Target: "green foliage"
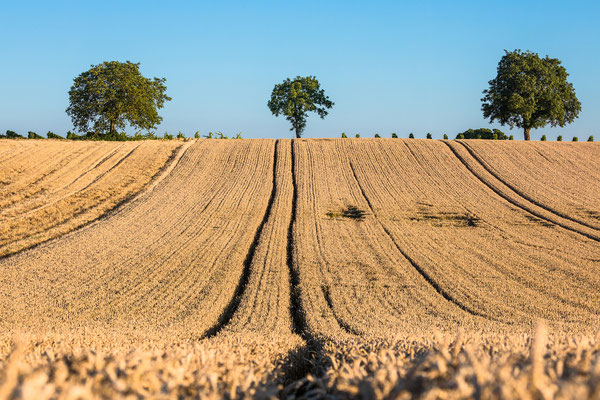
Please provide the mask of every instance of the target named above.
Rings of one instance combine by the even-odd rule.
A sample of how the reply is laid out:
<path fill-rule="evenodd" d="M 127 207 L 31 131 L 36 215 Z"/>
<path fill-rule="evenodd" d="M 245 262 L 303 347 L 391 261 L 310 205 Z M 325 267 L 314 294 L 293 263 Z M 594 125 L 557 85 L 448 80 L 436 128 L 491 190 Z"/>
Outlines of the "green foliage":
<path fill-rule="evenodd" d="M 67 139 L 72 140 L 81 140 L 83 137 L 76 134 L 70 131 L 68 131 L 66 137 Z"/>
<path fill-rule="evenodd" d="M 199 139 L 200 137 L 199 131 L 196 131 L 194 135 L 194 138 Z"/>
<path fill-rule="evenodd" d="M 171 140 L 173 139 L 173 135 L 171 135 L 166 132 L 165 131 L 163 138 L 165 140 Z"/>
<path fill-rule="evenodd" d="M 377 138 L 381 138 L 381 136 L 380 135 L 376 133 L 374 137 Z"/>
<path fill-rule="evenodd" d="M 498 135 L 497 133 L 493 133 L 492 136 L 492 140 L 498 140 Z"/>
<path fill-rule="evenodd" d="M 227 139 L 229 138 L 220 131 L 219 131 L 215 133 L 217 139 Z"/>
<path fill-rule="evenodd" d="M 398 135 L 396 133 L 392 133 L 391 137 L 394 138 L 398 138 Z"/>
<path fill-rule="evenodd" d="M 428 132 L 426 136 L 427 139 L 432 139 L 432 137 L 431 133 Z"/>
<path fill-rule="evenodd" d="M 409 135 L 410 140 L 411 139 L 414 139 L 414 134 L 411 132 Z"/>
<path fill-rule="evenodd" d="M 75 128 L 81 131 L 88 131 L 91 127 L 94 132 L 114 134 L 117 129 L 124 129 L 126 124 L 143 129 L 152 129 L 163 120 L 158 114 L 158 109 L 162 108 L 165 102 L 171 100 L 166 94 L 165 78 L 156 78 L 150 79 L 143 77 L 139 71 L 139 63 L 110 61 L 94 66 L 74 79 L 74 83 L 69 92 L 70 104 L 66 111 L 71 118 Z"/>
<path fill-rule="evenodd" d="M 547 139 L 545 134 L 543 135 L 542 135 L 540 140 L 542 141 L 546 141 Z"/>
<path fill-rule="evenodd" d="M 210 132 L 206 135 L 204 135 L 204 138 L 211 139 L 213 139 L 213 132 Z"/>
<path fill-rule="evenodd" d="M 156 132 L 150 131 L 149 130 L 146 136 L 147 139 L 150 140 L 157 140 L 158 138 L 155 133 Z"/>
<path fill-rule="evenodd" d="M 443 139 L 446 140 L 448 140 L 448 135 L 444 133 L 443 135 Z"/>
<path fill-rule="evenodd" d="M 44 137 L 34 132 L 30 131 L 28 133 L 28 138 L 31 139 L 44 139 Z"/>
<path fill-rule="evenodd" d="M 587 141 L 589 142 L 593 142 L 594 140 L 594 136 L 592 135 L 590 135 Z"/>
<path fill-rule="evenodd" d="M 480 128 L 478 129 L 469 129 L 463 132 L 458 134 L 457 137 L 462 134 L 465 139 L 474 139 L 479 138 L 493 140 L 495 134 L 497 140 L 504 140 L 508 137 L 501 131 L 497 129 L 493 129 L 493 130 L 485 128 Z"/>
<path fill-rule="evenodd" d="M 574 136 L 572 140 L 574 142 L 578 142 L 578 137 Z"/>
<path fill-rule="evenodd" d="M 177 138 L 180 139 L 184 139 L 185 137 L 185 136 L 180 130 L 177 135 Z"/>
<path fill-rule="evenodd" d="M 574 121 L 581 109 L 581 104 L 577 98 L 572 84 L 567 81 L 567 73 L 560 60 L 547 57 L 541 59 L 535 52 L 516 50 L 512 52 L 506 51 L 498 65 L 496 78 L 489 82 L 490 88 L 483 91 L 484 96 L 481 100 L 484 118 L 489 118 L 491 123 L 496 119 L 503 125 L 507 124 L 512 128 L 516 126 L 523 129 L 525 140 L 530 140 L 530 130 L 546 126 L 549 122 L 553 126 L 563 126 Z"/>
<path fill-rule="evenodd" d="M 457 139 L 465 139 L 464 133 L 463 135 L 462 133 L 457 135 Z"/>
<path fill-rule="evenodd" d="M 508 139 L 509 140 L 514 140 L 514 136 L 512 135 L 510 135 Z"/>
<path fill-rule="evenodd" d="M 293 127 L 289 130 L 295 131 L 297 138 L 300 138 L 306 126 L 307 112 L 316 112 L 322 119 L 328 114 L 327 109 L 330 109 L 334 104 L 320 87 L 318 80 L 314 76 L 303 77 L 297 76 L 294 80 L 286 79 L 280 84 L 276 84 L 272 92 L 271 98 L 268 103 L 268 107 L 275 116 L 284 115 Z"/>
<path fill-rule="evenodd" d="M 355 136 L 356 138 L 360 138 L 360 134 L 357 133 Z"/>
<path fill-rule="evenodd" d="M 235 137 L 232 139 L 243 139 L 242 134 L 242 132 L 238 132 L 240 133 L 237 133 Z"/>
<path fill-rule="evenodd" d="M 21 135 L 11 130 L 7 130 L 5 135 L 0 135 L 0 138 L 15 139 L 24 139 L 24 136 Z"/>
<path fill-rule="evenodd" d="M 557 136 L 557 141 L 562 141 L 563 137 L 562 139 L 562 135 L 558 135 L 560 136 Z"/>
<path fill-rule="evenodd" d="M 347 138 L 347 136 L 345 132 L 342 132 L 341 138 L 342 137 L 343 138 Z"/>
<path fill-rule="evenodd" d="M 64 141 L 64 138 L 59 135 L 52 133 L 54 132 L 49 131 L 47 134 L 47 138 L 50 139 L 63 139 Z"/>

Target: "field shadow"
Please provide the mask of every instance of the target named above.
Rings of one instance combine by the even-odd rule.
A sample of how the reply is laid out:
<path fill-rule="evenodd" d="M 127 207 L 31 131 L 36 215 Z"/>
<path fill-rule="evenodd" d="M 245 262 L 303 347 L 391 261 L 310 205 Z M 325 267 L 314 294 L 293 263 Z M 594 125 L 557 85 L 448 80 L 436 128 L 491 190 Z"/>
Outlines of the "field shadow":
<path fill-rule="evenodd" d="M 480 226 L 480 218 L 472 214 L 468 213 L 444 212 L 435 212 L 432 210 L 427 209 L 427 210 L 422 209 L 416 212 L 417 216 L 409 217 L 410 221 L 427 221 L 431 223 L 435 226 L 472 227 Z"/>
<path fill-rule="evenodd" d="M 347 208 L 340 211 L 330 211 L 325 214 L 332 219 L 344 218 L 349 219 L 360 221 L 364 220 L 367 214 L 366 210 L 362 210 L 355 206 L 348 206 Z"/>
<path fill-rule="evenodd" d="M 555 227 L 556 225 L 552 223 L 548 222 L 533 215 L 526 214 L 525 217 L 528 221 L 538 224 L 545 227 Z"/>

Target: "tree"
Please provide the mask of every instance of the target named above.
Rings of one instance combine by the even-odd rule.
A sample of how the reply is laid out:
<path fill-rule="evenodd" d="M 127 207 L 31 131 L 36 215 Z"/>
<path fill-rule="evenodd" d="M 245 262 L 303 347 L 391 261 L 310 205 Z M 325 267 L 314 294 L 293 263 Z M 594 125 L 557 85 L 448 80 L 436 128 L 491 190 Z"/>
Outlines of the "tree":
<path fill-rule="evenodd" d="M 534 52 L 517 50 L 510 52 L 506 51 L 498 65 L 496 78 L 489 82 L 490 88 L 483 91 L 484 96 L 481 100 L 484 118 L 489 118 L 491 123 L 496 119 L 503 125 L 507 124 L 512 128 L 516 126 L 523 129 L 525 140 L 530 140 L 530 130 L 548 125 L 564 127 L 568 123 L 573 122 L 581 109 L 581 105 L 577 98 L 572 84 L 567 81 L 567 73 L 560 60 L 547 57 L 542 59 Z"/>
<path fill-rule="evenodd" d="M 124 129 L 127 123 L 134 127 L 150 130 L 155 128 L 162 120 L 158 113 L 158 109 L 162 108 L 165 102 L 171 100 L 166 94 L 165 78 L 146 79 L 139 71 L 139 63 L 109 61 L 92 67 L 74 79 L 74 83 L 69 92 L 70 104 L 66 111 L 70 116 L 75 127 L 78 131 L 86 132 L 91 128 L 96 133 L 106 133 L 113 134 L 116 129 Z"/>
<path fill-rule="evenodd" d="M 320 87 L 318 80 L 314 76 L 303 77 L 297 76 L 294 80 L 286 79 L 280 84 L 276 84 L 273 90 L 268 106 L 272 113 L 276 116 L 283 114 L 292 125 L 291 131 L 295 131 L 296 137 L 299 139 L 306 126 L 307 112 L 316 112 L 322 119 L 328 114 L 327 109 L 330 109 L 334 104 Z"/>

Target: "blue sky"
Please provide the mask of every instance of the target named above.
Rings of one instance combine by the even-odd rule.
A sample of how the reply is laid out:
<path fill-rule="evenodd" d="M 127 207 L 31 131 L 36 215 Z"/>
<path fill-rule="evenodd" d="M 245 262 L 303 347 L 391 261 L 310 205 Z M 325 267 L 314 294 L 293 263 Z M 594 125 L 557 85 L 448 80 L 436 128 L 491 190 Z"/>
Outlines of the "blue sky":
<path fill-rule="evenodd" d="M 446 132 L 451 136 L 467 128 L 492 127 L 509 130 L 483 120 L 480 99 L 505 49 L 526 49 L 563 60 L 583 107 L 578 120 L 564 128 L 542 128 L 531 133 L 533 138 L 577 135 L 581 139 L 594 133 L 600 139 L 600 1 L 416 1 L 309 1 L 297 2 L 267 1 L 245 2 L 109 1 L 97 2 L 75 1 L 3 2 L 1 9 L 2 21 L 0 76 L 0 130 L 64 133 L 73 127 L 65 111 L 73 78 L 93 65 L 109 60 L 140 62 L 143 75 L 167 78 L 167 94 L 173 98 L 160 112 L 163 119 L 157 133 L 222 131 L 231 135 L 241 131 L 244 137 L 292 137 L 287 120 L 273 117 L 266 105 L 274 84 L 297 75 L 315 75 L 335 105 L 326 118 L 309 117 L 305 137 L 335 137 L 344 132 L 371 138 L 376 132 L 388 137 L 393 132 L 404 138 L 411 132 L 422 138 L 430 131 L 436 139 Z M 516 128 L 511 133 L 521 139 L 523 133 Z"/>

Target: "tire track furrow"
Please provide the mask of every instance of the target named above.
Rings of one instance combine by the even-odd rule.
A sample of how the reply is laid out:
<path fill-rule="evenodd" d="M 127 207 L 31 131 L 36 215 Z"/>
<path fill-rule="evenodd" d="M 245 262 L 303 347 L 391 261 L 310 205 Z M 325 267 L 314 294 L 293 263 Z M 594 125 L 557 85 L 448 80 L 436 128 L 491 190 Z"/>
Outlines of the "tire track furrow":
<path fill-rule="evenodd" d="M 378 219 L 377 219 L 383 230 L 401 254 L 431 287 L 435 289 L 435 291 L 448 301 L 452 303 L 464 311 L 472 315 L 492 320 L 494 319 L 471 308 L 462 303 L 446 291 L 422 268 L 401 248 L 387 227 Z M 349 164 L 357 184 L 364 198 L 370 209 L 371 213 L 377 218 L 377 214 L 376 214 L 369 198 L 366 194 L 359 180 L 352 162 L 349 160 Z"/>
<path fill-rule="evenodd" d="M 243 263 L 244 264 L 242 274 L 233 295 L 232 299 L 226 307 L 215 325 L 208 329 L 202 338 L 209 338 L 214 336 L 220 332 L 229 322 L 238 308 L 250 277 L 251 265 L 256 249 L 264 227 L 270 215 L 275 197 L 276 189 L 276 172 L 278 152 L 277 141 L 275 141 L 273 149 L 272 187 L 271 192 L 264 215 L 256 231 Z"/>
<path fill-rule="evenodd" d="M 445 143 L 456 157 L 469 171 L 476 178 L 483 184 L 499 196 L 520 209 L 528 213 L 549 223 L 553 224 L 562 228 L 581 235 L 596 242 L 600 242 L 600 235 L 591 234 L 561 222 L 553 218 L 550 218 L 529 206 L 523 203 L 528 200 L 522 197 L 523 201 L 517 201 L 490 183 L 476 171 L 473 168 L 463 156 L 459 154 L 457 150 L 448 142 L 444 141 L 443 143 Z M 465 147 L 468 152 L 470 150 L 466 147 Z M 514 192 L 519 197 L 518 193 Z"/>
<path fill-rule="evenodd" d="M 600 232 L 600 229 L 586 222 L 570 216 L 538 201 L 531 197 L 503 178 L 490 167 L 468 144 L 458 141 L 481 166 L 496 179 L 519 196 L 533 204 L 559 217 L 584 226 L 594 230 Z M 541 152 L 537 151 L 542 157 L 546 158 Z"/>

